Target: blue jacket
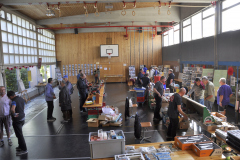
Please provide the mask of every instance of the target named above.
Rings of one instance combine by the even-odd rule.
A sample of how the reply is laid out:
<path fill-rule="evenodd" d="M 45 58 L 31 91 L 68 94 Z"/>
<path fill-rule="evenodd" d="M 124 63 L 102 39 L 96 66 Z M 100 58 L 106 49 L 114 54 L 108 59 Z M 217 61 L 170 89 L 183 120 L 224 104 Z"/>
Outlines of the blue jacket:
<path fill-rule="evenodd" d="M 53 101 L 53 96 L 55 96 L 53 89 L 52 84 L 48 83 L 45 88 L 45 100 L 48 101 Z"/>
<path fill-rule="evenodd" d="M 146 75 L 147 69 L 147 67 L 144 67 L 143 69 Z"/>

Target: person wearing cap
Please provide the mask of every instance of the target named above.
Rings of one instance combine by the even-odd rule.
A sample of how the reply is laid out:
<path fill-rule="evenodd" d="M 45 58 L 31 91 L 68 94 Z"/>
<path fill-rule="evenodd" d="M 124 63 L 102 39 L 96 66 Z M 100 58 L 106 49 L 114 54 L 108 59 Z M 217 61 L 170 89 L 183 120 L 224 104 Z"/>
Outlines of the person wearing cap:
<path fill-rule="evenodd" d="M 69 95 L 72 95 L 73 93 L 73 89 L 74 91 L 73 86 L 71 83 L 71 82 L 68 81 L 68 75 L 66 75 L 63 77 L 63 81 L 67 82 L 66 83 L 66 87 L 69 93 Z M 69 110 L 70 116 L 72 119 L 72 106 Z M 61 90 L 63 88 L 60 84 L 59 86 L 59 90 Z"/>
<path fill-rule="evenodd" d="M 52 78 L 48 78 L 48 83 L 45 88 L 45 99 L 47 103 L 48 108 L 47 113 L 47 121 L 55 121 L 56 119 L 56 118 L 52 116 L 54 107 L 53 99 L 56 99 L 56 97 L 54 93 L 52 85 L 53 81 L 53 79 Z"/>
<path fill-rule="evenodd" d="M 212 107 L 214 103 L 215 99 L 215 97 L 214 84 L 208 80 L 208 77 L 204 76 L 202 78 L 202 82 L 203 82 L 205 86 L 204 99 L 204 104 L 210 112 L 212 111 Z"/>
<path fill-rule="evenodd" d="M 173 92 L 173 87 L 171 85 L 174 81 L 175 76 L 172 69 L 169 69 L 168 74 L 169 72 L 169 75 L 166 83 L 166 87 L 169 88 L 171 93 Z"/>
<path fill-rule="evenodd" d="M 71 115 L 70 111 L 72 110 L 71 105 L 71 101 L 72 103 L 71 99 L 68 89 L 66 85 L 67 85 L 67 83 L 64 79 L 61 83 L 61 87 L 62 87 L 59 94 L 59 105 L 61 108 L 61 110 L 63 114 L 63 119 L 65 119 L 61 122 L 63 123 L 67 122 L 71 119 Z"/>

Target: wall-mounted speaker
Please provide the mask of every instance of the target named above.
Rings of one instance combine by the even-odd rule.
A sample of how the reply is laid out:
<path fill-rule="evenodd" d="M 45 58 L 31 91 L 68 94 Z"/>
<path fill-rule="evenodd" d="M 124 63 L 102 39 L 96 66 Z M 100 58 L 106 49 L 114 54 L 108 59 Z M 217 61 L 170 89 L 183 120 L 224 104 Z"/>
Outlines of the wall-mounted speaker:
<path fill-rule="evenodd" d="M 138 30 L 139 33 L 142 33 L 142 27 L 139 27 Z"/>
<path fill-rule="evenodd" d="M 78 28 L 74 28 L 75 35 L 76 34 L 78 34 Z"/>
<path fill-rule="evenodd" d="M 158 31 L 157 34 L 157 35 L 161 35 L 162 31 Z"/>

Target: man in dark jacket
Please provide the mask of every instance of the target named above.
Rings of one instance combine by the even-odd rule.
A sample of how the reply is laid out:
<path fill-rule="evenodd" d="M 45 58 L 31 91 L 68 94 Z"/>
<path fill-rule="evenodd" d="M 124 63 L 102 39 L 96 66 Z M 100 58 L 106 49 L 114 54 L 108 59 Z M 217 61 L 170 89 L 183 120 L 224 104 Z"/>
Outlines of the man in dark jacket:
<path fill-rule="evenodd" d="M 173 93 L 173 87 L 171 85 L 174 81 L 175 76 L 172 69 L 169 69 L 169 73 L 168 71 L 169 74 L 166 85 L 167 88 L 169 88 L 171 93 Z"/>
<path fill-rule="evenodd" d="M 14 131 L 18 139 L 18 143 L 19 145 L 16 149 L 17 152 L 16 155 L 19 156 L 23 155 L 28 153 L 27 148 L 24 137 L 23 136 L 22 128 L 25 122 L 25 112 L 24 114 L 25 101 L 24 99 L 18 96 L 16 96 L 14 91 L 8 91 L 7 96 L 12 100 L 11 109 L 11 113 L 13 124 Z"/>
<path fill-rule="evenodd" d="M 143 75 L 144 77 L 144 73 L 143 69 L 140 69 L 140 72 L 138 74 L 137 81 L 138 87 L 142 87 L 143 82 L 142 81 Z"/>
<path fill-rule="evenodd" d="M 80 110 L 81 112 L 85 112 L 85 109 L 84 111 L 83 106 L 88 96 L 87 90 L 88 86 L 88 83 L 87 85 L 85 78 L 86 80 L 86 78 L 85 74 L 81 74 L 79 79 L 77 83 L 77 87 L 81 98 L 80 103 Z"/>
<path fill-rule="evenodd" d="M 62 87 L 60 92 L 59 95 L 59 105 L 61 108 L 61 110 L 63 114 L 63 117 L 64 121 L 63 119 L 62 123 L 67 122 L 69 121 L 71 117 L 70 112 L 72 108 L 71 107 L 71 99 L 69 93 L 69 91 L 66 85 L 66 81 L 63 80 L 61 83 L 61 87 Z"/>
<path fill-rule="evenodd" d="M 69 75 L 66 75 L 63 77 L 63 81 L 67 82 L 65 84 L 65 85 L 68 90 L 70 96 L 71 94 L 72 96 L 74 89 L 73 90 L 73 85 L 72 85 L 70 81 L 69 83 L 68 76 Z M 72 106 L 70 110 L 69 108 L 69 112 L 71 119 L 72 117 Z M 59 87 L 60 91 L 62 88 L 61 84 Z M 71 100 L 71 95 L 70 98 Z"/>

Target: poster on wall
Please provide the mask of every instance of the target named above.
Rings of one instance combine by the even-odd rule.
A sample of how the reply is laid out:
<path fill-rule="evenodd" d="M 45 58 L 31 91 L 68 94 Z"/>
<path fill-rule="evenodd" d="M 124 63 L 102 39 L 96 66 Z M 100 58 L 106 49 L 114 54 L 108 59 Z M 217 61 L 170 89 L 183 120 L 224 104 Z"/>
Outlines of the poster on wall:
<path fill-rule="evenodd" d="M 67 70 L 65 75 L 68 75 L 68 71 Z"/>
<path fill-rule="evenodd" d="M 83 69 L 83 64 L 81 64 L 81 68 L 83 71 L 84 67 Z"/>
<path fill-rule="evenodd" d="M 100 65 L 100 69 L 102 69 L 102 65 Z"/>
<path fill-rule="evenodd" d="M 97 68 L 100 69 L 98 64 Z"/>
<path fill-rule="evenodd" d="M 96 64 L 94 64 L 94 70 L 96 70 Z"/>

